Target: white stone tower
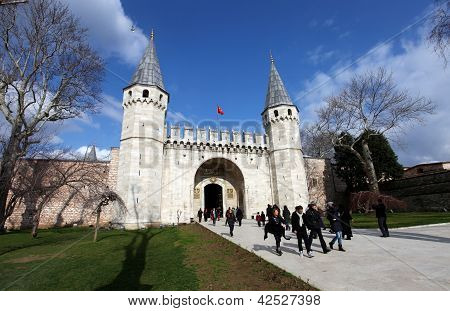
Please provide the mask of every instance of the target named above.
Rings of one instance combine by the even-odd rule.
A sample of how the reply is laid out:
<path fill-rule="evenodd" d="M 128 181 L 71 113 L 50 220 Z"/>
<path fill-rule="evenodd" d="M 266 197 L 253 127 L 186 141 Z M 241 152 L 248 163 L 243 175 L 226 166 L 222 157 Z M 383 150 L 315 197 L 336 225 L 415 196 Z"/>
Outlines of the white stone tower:
<path fill-rule="evenodd" d="M 165 117 L 169 100 L 169 94 L 165 89 L 154 43 L 154 36 L 152 31 L 149 44 L 133 76 L 130 85 L 123 89 L 123 106 L 124 110 L 122 127 L 118 174 L 117 190 L 126 204 L 128 211 L 126 218 L 120 221 L 128 228 L 137 228 L 152 225 L 158 225 L 161 221 L 161 194 L 163 167 L 163 144 Z"/>
<path fill-rule="evenodd" d="M 276 68 L 271 55 L 271 64 L 269 82 L 264 111 L 262 113 L 263 122 L 266 133 L 268 137 L 268 142 L 270 150 L 270 166 L 272 181 L 274 203 L 281 207 L 285 205 L 289 207 L 292 212 L 294 206 L 301 205 L 305 208 L 308 203 L 308 193 L 305 168 L 302 148 L 300 136 L 299 117 L 299 113 L 298 108 L 294 105 L 287 92 Z"/>

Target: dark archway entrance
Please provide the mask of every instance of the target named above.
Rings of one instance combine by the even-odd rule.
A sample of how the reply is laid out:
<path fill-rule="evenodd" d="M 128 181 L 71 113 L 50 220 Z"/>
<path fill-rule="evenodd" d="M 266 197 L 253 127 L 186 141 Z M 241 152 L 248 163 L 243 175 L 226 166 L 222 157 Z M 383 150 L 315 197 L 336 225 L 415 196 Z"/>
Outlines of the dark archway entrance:
<path fill-rule="evenodd" d="M 220 185 L 216 184 L 209 184 L 204 187 L 204 204 L 206 211 L 207 209 L 208 217 L 210 214 L 212 209 L 217 208 L 221 215 L 222 213 L 223 207 L 223 203 L 222 188 Z"/>

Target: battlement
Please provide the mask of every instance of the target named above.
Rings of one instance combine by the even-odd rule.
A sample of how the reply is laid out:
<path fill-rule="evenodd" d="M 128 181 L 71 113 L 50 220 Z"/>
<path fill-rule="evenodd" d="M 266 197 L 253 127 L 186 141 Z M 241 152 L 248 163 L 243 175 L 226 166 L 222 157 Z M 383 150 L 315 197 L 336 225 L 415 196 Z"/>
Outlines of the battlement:
<path fill-rule="evenodd" d="M 181 127 L 177 125 L 167 125 L 166 123 L 165 128 L 166 137 L 164 141 L 165 144 L 185 144 L 211 146 L 217 146 L 239 148 L 261 149 L 264 150 L 268 148 L 267 134 L 252 132 L 230 131 L 227 129 L 223 129 L 219 130 L 215 128 L 195 128 L 187 126 Z"/>

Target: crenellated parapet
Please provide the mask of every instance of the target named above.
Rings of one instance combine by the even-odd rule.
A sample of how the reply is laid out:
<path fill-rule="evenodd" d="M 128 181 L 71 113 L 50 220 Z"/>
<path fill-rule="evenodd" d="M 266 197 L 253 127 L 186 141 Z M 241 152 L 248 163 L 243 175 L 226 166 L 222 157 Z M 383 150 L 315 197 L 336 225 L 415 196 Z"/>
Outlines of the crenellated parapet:
<path fill-rule="evenodd" d="M 185 145 L 211 147 L 225 147 L 230 148 L 268 150 L 267 138 L 265 134 L 252 132 L 242 132 L 233 130 L 231 132 L 227 129 L 204 128 L 182 127 L 175 125 L 170 126 L 166 124 L 165 129 L 166 137 L 163 144 L 172 146 L 179 145 Z"/>

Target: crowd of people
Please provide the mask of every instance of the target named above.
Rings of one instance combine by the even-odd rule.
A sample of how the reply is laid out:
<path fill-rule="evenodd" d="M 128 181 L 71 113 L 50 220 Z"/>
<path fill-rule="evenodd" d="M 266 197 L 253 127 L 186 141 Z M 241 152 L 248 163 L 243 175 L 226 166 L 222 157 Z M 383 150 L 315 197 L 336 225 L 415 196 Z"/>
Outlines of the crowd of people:
<path fill-rule="evenodd" d="M 337 241 L 338 246 L 337 250 L 343 252 L 347 251 L 343 248 L 343 240 L 351 240 L 353 236 L 351 224 L 352 220 L 351 210 L 341 205 L 338 206 L 332 202 L 328 202 L 325 207 L 325 216 L 329 223 L 329 232 L 334 234 L 332 240 L 327 244 L 321 231 L 326 229 L 321 213 L 318 207 L 315 203 L 309 203 L 306 210 L 301 206 L 296 206 L 293 213 L 284 205 L 282 212 L 277 205 L 268 205 L 265 212 L 258 212 L 255 217 L 258 227 L 264 227 L 264 241 L 268 238 L 269 233 L 274 236 L 276 245 L 276 254 L 282 256 L 281 245 L 282 238 L 289 240 L 292 238 L 285 232 L 290 231 L 296 235 L 298 244 L 299 254 L 301 257 L 305 256 L 311 258 L 313 254 L 311 247 L 314 239 L 318 239 L 320 243 L 323 253 L 326 254 L 333 250 Z M 231 238 L 234 234 L 234 227 L 236 223 L 241 227 L 244 214 L 240 207 L 234 208 L 229 207 L 225 214 L 225 226 L 229 226 Z M 383 237 L 389 237 L 389 232 L 387 224 L 387 219 L 386 208 L 381 199 L 379 199 L 378 204 L 373 206 L 376 212 L 379 228 Z M 214 208 L 209 211 L 206 208 L 205 211 L 199 210 L 197 215 L 200 223 L 204 217 L 205 223 L 209 217 L 215 226 L 220 219 L 220 214 L 219 209 Z M 305 247 L 306 253 L 303 252 Z"/>

